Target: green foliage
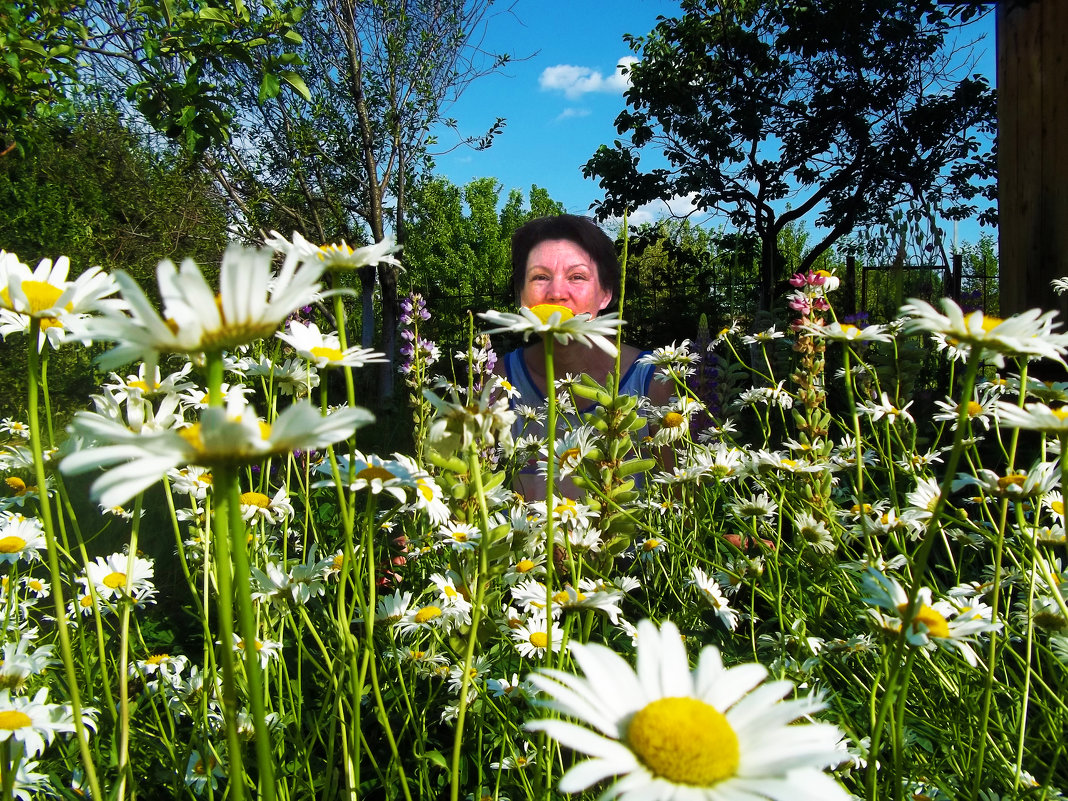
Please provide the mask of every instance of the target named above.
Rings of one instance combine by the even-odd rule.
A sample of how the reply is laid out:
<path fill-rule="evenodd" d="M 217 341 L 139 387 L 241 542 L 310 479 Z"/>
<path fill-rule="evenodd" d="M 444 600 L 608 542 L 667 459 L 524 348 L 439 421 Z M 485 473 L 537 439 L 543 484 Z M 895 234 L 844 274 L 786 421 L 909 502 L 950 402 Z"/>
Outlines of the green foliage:
<path fill-rule="evenodd" d="M 20 128 L 29 117 L 47 114 L 57 104 L 63 104 L 65 89 L 76 76 L 77 70 L 70 38 L 75 25 L 66 13 L 72 8 L 72 3 L 61 0 L 1 0 L 0 5 L 0 150 L 8 151 L 21 143 Z"/>
<path fill-rule="evenodd" d="M 769 308 L 775 282 L 784 276 L 783 261 L 775 247 L 785 225 L 812 215 L 824 234 L 807 249 L 797 269 L 805 270 L 838 239 L 858 227 L 879 222 L 890 208 L 917 198 L 937 206 L 943 216 L 958 220 L 974 213 L 977 194 L 992 198 L 992 150 L 979 141 L 992 135 L 996 111 L 994 92 L 981 77 L 965 77 L 944 51 L 954 23 L 933 0 L 918 3 L 892 0 L 738 3 L 685 0 L 679 17 L 662 20 L 650 35 L 628 39 L 641 60 L 630 68 L 627 107 L 616 119 L 617 132 L 629 139 L 602 146 L 583 168 L 586 175 L 599 178 L 606 195 L 598 213 L 613 216 L 654 199 L 690 196 L 698 208 L 725 213 L 740 230 L 755 234 L 761 242 L 761 307 Z M 639 169 L 640 152 L 647 147 L 661 150 L 669 168 Z"/>
<path fill-rule="evenodd" d="M 210 178 L 183 157 L 156 153 L 122 125 L 112 111 L 86 111 L 81 114 L 54 118 L 27 129 L 26 155 L 0 158 L 0 246 L 34 268 L 40 259 L 68 255 L 73 277 L 93 265 L 126 271 L 155 293 L 155 266 L 162 258 L 192 258 L 200 264 L 216 265 L 227 242 L 226 210 L 212 188 Z M 92 369 L 84 350 L 62 350 L 52 356 L 51 377 L 53 393 L 62 401 L 57 407 L 83 408 L 92 380 Z M 22 387 L 24 367 L 5 344 L 1 346 L 4 386 Z M 6 416 L 23 404 L 23 391 L 6 393 L 0 412 Z"/>

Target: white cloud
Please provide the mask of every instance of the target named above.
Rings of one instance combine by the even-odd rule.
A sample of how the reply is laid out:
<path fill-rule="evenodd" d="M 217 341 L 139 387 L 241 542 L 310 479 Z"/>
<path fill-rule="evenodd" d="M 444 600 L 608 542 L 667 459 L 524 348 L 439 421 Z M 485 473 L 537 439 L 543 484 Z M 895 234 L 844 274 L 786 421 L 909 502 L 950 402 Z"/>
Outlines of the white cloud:
<path fill-rule="evenodd" d="M 664 218 L 693 216 L 697 210 L 695 202 L 698 193 L 691 193 L 683 196 L 676 196 L 666 200 L 655 200 L 636 209 L 628 215 L 628 225 L 635 226 L 655 222 Z"/>
<path fill-rule="evenodd" d="M 629 77 L 622 74 L 620 68 L 634 63 L 638 60 L 631 56 L 620 58 L 613 73 L 606 76 L 599 71 L 589 67 L 569 65 L 559 65 L 548 67 L 543 71 L 539 79 L 540 89 L 562 91 L 567 99 L 575 99 L 587 93 L 597 92 L 620 93 L 630 86 Z"/>
<path fill-rule="evenodd" d="M 590 110 L 588 109 L 572 107 L 567 107 L 557 117 L 555 121 L 559 122 L 568 119 L 585 117 L 590 115 Z"/>

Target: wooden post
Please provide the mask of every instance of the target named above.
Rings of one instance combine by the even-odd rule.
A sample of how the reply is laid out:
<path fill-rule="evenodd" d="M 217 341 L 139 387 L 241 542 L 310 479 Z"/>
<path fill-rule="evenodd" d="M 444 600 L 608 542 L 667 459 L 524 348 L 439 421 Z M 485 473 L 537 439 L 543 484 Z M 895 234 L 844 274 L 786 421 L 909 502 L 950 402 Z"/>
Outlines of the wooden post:
<path fill-rule="evenodd" d="M 1000 0 L 996 19 L 998 92 L 1000 312 L 1003 317 L 1032 308 L 1059 309 L 1063 320 L 1068 321 L 1068 295 L 1058 296 L 1051 291 L 1050 281 L 1068 274 L 1068 3 L 1063 0 Z"/>

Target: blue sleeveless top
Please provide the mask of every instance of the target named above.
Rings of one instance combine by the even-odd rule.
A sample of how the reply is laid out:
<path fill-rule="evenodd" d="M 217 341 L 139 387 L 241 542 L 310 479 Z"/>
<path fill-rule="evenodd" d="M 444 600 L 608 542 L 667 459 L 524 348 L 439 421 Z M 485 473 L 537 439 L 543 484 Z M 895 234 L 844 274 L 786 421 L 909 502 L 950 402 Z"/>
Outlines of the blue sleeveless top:
<path fill-rule="evenodd" d="M 547 403 L 547 398 L 535 384 L 523 357 L 523 348 L 509 352 L 504 358 L 505 377 L 518 392 L 517 396 L 510 399 L 510 408 L 514 410 L 519 404 L 539 408 Z M 647 396 L 656 368 L 654 364 L 639 364 L 641 357 L 647 355 L 651 351 L 642 351 L 623 375 L 620 382 L 619 395 Z M 528 432 L 541 434 L 543 430 L 517 418 L 513 426 L 513 437 L 521 437 L 525 425 Z M 579 411 L 588 412 L 594 408 L 594 403 Z M 572 425 L 577 425 L 578 421 L 571 419 Z M 635 432 L 640 439 L 641 432 Z"/>

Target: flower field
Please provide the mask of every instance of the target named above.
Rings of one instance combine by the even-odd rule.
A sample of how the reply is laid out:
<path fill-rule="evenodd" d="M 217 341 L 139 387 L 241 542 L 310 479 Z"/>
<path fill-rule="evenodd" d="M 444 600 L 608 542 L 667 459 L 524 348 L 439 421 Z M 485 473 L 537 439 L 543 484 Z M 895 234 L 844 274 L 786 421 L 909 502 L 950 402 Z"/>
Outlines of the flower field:
<path fill-rule="evenodd" d="M 466 349 L 446 355 L 423 331 L 433 311 L 416 295 L 403 304 L 403 374 L 416 445 L 409 453 L 376 453 L 365 445 L 375 420 L 355 399 L 385 355 L 347 343 L 345 300 L 335 275 L 397 259 L 389 243 L 358 249 L 272 235 L 266 250 L 229 249 L 214 288 L 193 262 L 159 265 L 160 310 L 128 275 L 91 269 L 70 280 L 65 257 L 32 268 L 0 251 L 0 332 L 25 344 L 28 417 L 0 424 L 7 494 L 0 502 L 4 624 L 0 684 L 0 798 L 513 799 L 561 797 L 643 799 L 1058 799 L 1068 791 L 1068 583 L 1065 496 L 1068 384 L 1034 379 L 1037 369 L 1064 361 L 1068 341 L 1053 314 L 1034 310 L 1005 320 L 911 299 L 891 324 L 860 327 L 834 315 L 834 276 L 797 274 L 779 327 L 745 334 L 733 326 L 646 354 L 674 395 L 663 408 L 579 376 L 553 374 L 554 346 L 579 343 L 614 354 L 627 327 L 613 314 L 590 319 L 553 306 L 473 317 Z M 553 394 L 542 408 L 511 407 L 489 334 L 543 339 Z M 100 388 L 62 431 L 47 390 L 51 351 L 102 343 Z M 544 478 L 545 500 L 525 499 L 512 489 L 520 469 Z M 86 482 L 99 515 L 73 494 Z M 939 378 L 916 377 L 923 354 Z"/>

